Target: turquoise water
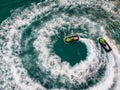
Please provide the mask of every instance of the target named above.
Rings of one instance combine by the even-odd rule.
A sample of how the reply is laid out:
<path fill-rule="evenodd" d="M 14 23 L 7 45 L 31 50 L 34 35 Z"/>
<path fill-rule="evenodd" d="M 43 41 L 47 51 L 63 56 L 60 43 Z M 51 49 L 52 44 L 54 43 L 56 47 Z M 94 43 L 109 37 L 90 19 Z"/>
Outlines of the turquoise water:
<path fill-rule="evenodd" d="M 89 0 L 85 1 L 80 0 L 76 1 L 68 0 L 13 0 L 15 1 L 7 0 L 5 1 L 1 0 L 0 3 L 0 78 L 0 90 L 55 90 L 53 89 L 63 90 L 115 90 L 119 89 L 119 68 L 120 62 L 119 64 L 120 56 L 119 52 L 120 36 L 120 19 L 119 6 L 120 6 L 119 2 L 105 1 L 107 0 L 99 1 L 95 0 L 90 2 Z M 112 52 L 106 53 L 103 48 L 99 45 L 98 38 L 103 37 L 108 43 L 112 47 Z M 77 35 L 81 38 L 77 42 L 67 43 L 64 42 L 64 38 L 71 35 Z"/>
<path fill-rule="evenodd" d="M 42 1 L 42 0 L 14 0 L 15 1 L 7 0 L 5 1 L 5 0 L 2 0 L 0 1 L 0 15 L 2 16 L 0 17 L 0 24 L 4 20 L 11 15 L 12 11 L 14 11 L 16 9 L 20 7 L 26 7 L 29 6 L 31 3 L 36 3 L 40 1 Z M 43 1 L 45 1 L 43 0 Z"/>
<path fill-rule="evenodd" d="M 75 64 L 80 62 L 81 60 L 85 60 L 87 56 L 87 48 L 85 44 L 80 42 L 75 42 L 67 44 L 64 42 L 64 39 L 61 39 L 57 40 L 58 41 L 54 44 L 53 49 L 53 50 L 59 57 L 60 55 L 61 61 L 65 61 L 69 62 L 71 66 L 75 65 Z"/>

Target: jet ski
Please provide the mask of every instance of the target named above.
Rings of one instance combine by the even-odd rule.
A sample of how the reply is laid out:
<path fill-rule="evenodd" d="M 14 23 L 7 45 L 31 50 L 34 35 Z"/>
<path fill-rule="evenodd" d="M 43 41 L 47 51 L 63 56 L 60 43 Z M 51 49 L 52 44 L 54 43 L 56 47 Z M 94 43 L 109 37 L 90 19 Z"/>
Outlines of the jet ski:
<path fill-rule="evenodd" d="M 64 40 L 66 43 L 75 42 L 79 40 L 79 36 L 78 35 L 75 35 L 66 37 L 65 38 Z"/>
<path fill-rule="evenodd" d="M 99 42 L 101 46 L 102 47 L 103 47 L 106 52 L 110 52 L 112 49 L 109 45 L 103 38 L 99 38 Z"/>

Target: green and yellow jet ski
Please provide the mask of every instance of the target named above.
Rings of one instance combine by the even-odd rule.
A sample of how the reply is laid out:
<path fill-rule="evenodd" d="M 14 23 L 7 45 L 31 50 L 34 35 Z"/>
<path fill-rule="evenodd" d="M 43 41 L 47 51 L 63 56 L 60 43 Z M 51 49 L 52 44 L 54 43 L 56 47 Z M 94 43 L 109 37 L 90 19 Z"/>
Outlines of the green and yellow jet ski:
<path fill-rule="evenodd" d="M 64 41 L 67 43 L 74 42 L 79 40 L 79 36 L 78 35 L 75 35 L 71 36 L 65 37 Z"/>
<path fill-rule="evenodd" d="M 101 46 L 102 47 L 103 47 L 106 52 L 110 52 L 112 49 L 109 45 L 104 39 L 105 38 L 100 37 L 102 38 L 99 38 L 99 42 Z"/>

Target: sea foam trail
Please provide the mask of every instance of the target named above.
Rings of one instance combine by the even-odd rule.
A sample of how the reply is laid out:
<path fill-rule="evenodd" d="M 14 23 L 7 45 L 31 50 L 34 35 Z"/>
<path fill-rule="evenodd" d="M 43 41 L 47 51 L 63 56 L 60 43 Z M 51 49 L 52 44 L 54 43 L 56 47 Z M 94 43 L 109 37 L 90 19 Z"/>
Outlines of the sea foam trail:
<path fill-rule="evenodd" d="M 102 26 L 102 30 L 101 30 L 103 34 L 103 38 L 109 43 L 112 49 L 112 51 L 108 53 L 107 53 L 105 57 L 107 57 L 107 61 L 108 59 L 107 64 L 108 62 L 107 66 L 107 70 L 106 70 L 104 78 L 96 85 L 95 86 L 90 88 L 90 90 L 102 90 L 100 89 L 105 90 L 111 89 L 116 90 L 120 90 L 118 88 L 120 87 L 116 85 L 116 81 L 117 82 L 119 83 L 119 79 L 116 79 L 117 74 L 116 76 L 116 71 L 119 71 L 117 69 L 119 68 L 116 66 L 120 59 L 118 50 L 116 46 L 114 41 L 109 39 L 106 35 L 106 32 L 104 28 Z M 118 72 L 117 72 L 118 75 L 120 73 Z M 114 56 L 115 55 L 117 56 Z M 118 87 L 115 87 L 116 86 Z"/>
<path fill-rule="evenodd" d="M 57 26 L 58 27 L 62 27 L 62 25 L 67 24 L 69 25 L 69 23 L 64 20 L 62 15 L 62 18 L 57 18 L 50 20 L 52 21 L 47 22 L 45 26 L 43 26 L 45 27 L 39 30 L 39 35 L 38 39 L 34 42 L 34 47 L 35 47 L 37 51 L 42 52 L 39 55 L 39 61 L 37 62 L 39 67 L 44 69 L 46 69 L 46 70 L 51 72 L 52 76 L 57 77 L 59 75 L 66 75 L 71 82 L 74 83 L 75 80 L 80 83 L 85 82 L 86 82 L 86 79 L 88 75 L 91 76 L 96 73 L 97 73 L 97 70 L 101 67 L 102 63 L 99 59 L 100 59 L 100 57 L 98 53 L 96 53 L 100 51 L 97 51 L 97 47 L 96 47 L 94 42 L 91 40 L 83 38 L 80 38 L 80 41 L 86 44 L 86 45 L 88 49 L 88 56 L 86 60 L 87 61 L 81 62 L 80 63 L 75 65 L 74 67 L 70 67 L 68 63 L 68 62 L 59 63 L 61 62 L 61 58 L 55 54 L 51 54 L 50 52 L 50 48 L 49 49 L 47 45 L 49 45 L 49 47 L 52 47 L 52 46 L 54 42 L 50 40 L 50 36 L 51 36 L 55 35 L 59 33 L 56 29 L 53 29 Z M 90 72 L 90 69 L 93 69 L 93 72 Z M 49 65 L 52 63 L 54 63 L 54 65 Z M 40 62 L 42 62 L 42 66 L 41 64 Z M 75 76 L 74 77 L 74 78 L 71 77 Z M 80 34 L 79 32 L 78 35 Z M 83 75 L 80 74 L 82 73 Z M 59 21 L 59 25 L 58 23 Z M 74 31 L 73 32 L 74 34 Z"/>
<path fill-rule="evenodd" d="M 27 74 L 26 70 L 24 70 L 22 63 L 19 61 L 22 61 L 18 58 L 20 57 L 17 57 L 11 54 L 13 53 L 11 48 L 13 44 L 16 44 L 17 49 L 19 52 L 21 48 L 20 46 L 20 42 L 22 30 L 23 30 L 29 26 L 32 21 L 31 20 L 37 15 L 45 11 L 42 10 L 49 10 L 47 9 L 51 6 L 49 6 L 43 9 L 41 8 L 42 9 L 37 9 L 36 5 L 35 4 L 31 6 L 35 8 L 34 9 L 33 11 L 29 11 L 31 10 L 29 9 L 28 8 L 23 11 L 22 14 L 19 14 L 20 10 L 19 10 L 12 14 L 12 16 L 7 19 L 3 22 L 2 23 L 0 28 L 1 35 L 5 37 L 5 39 L 8 39 L 8 42 L 4 42 L 3 46 L 4 45 L 6 46 L 2 47 L 2 54 L 3 52 L 2 57 L 4 57 L 0 59 L 4 60 L 9 67 L 9 72 L 10 72 L 12 77 L 11 78 L 15 79 L 13 80 L 9 83 L 8 84 L 9 80 L 5 80 L 4 83 L 5 84 L 0 87 L 4 89 L 4 90 L 8 90 L 8 89 L 12 90 L 12 84 L 15 85 L 15 89 L 18 90 L 27 90 L 25 89 L 33 90 L 37 90 L 37 89 L 41 90 L 45 90 L 45 88 L 44 88 L 39 84 L 30 79 L 28 75 Z M 14 41 L 12 40 L 15 39 L 16 42 L 15 43 L 11 43 Z M 21 31 L 17 31 L 19 27 L 21 27 L 20 30 Z M 3 79 L 8 77 L 9 75 L 5 76 L 7 77 L 3 77 Z M 1 75 L 3 75 L 7 72 L 5 72 Z M 14 38 L 13 37 L 15 35 L 17 36 Z M 23 17 L 26 16 L 26 18 Z M 6 31 L 6 32 L 3 31 L 7 30 Z M 6 34 L 6 38 L 5 36 Z M 1 41 L 0 43 L 1 45 Z M 16 55 L 18 55 L 17 53 Z M 33 13 L 34 12 L 36 13 Z"/>
<path fill-rule="evenodd" d="M 18 56 L 21 52 L 22 46 L 21 48 L 21 43 L 22 33 L 28 28 L 33 26 L 32 24 L 38 20 L 39 19 L 40 20 L 44 17 L 49 17 L 50 14 L 54 14 L 50 20 L 46 21 L 43 21 L 44 24 L 40 27 L 32 28 L 32 35 L 37 34 L 34 32 L 37 32 L 38 38 L 36 35 L 37 39 L 33 42 L 33 45 L 36 51 L 39 52 L 38 59 L 39 60 L 35 62 L 38 67 L 44 71 L 48 71 L 52 74 L 48 76 L 52 79 L 57 79 L 58 76 L 66 76 L 67 78 L 60 79 L 60 80 L 64 85 L 66 82 L 66 80 L 70 83 L 74 84 L 78 83 L 79 85 L 83 83 L 88 85 L 87 80 L 87 78 L 93 76 L 97 74 L 99 69 L 103 66 L 106 66 L 105 74 L 100 80 L 98 83 L 92 86 L 88 86 L 90 90 L 107 90 L 112 88 L 116 90 L 119 90 L 120 78 L 119 79 L 120 72 L 119 70 L 120 60 L 118 48 L 117 48 L 115 42 L 114 44 L 107 35 L 105 31 L 104 26 L 100 26 L 97 22 L 93 21 L 86 15 L 87 16 L 81 16 L 73 15 L 71 16 L 67 14 L 69 13 L 65 13 L 64 9 L 69 8 L 66 10 L 71 10 L 82 4 L 87 4 L 89 8 L 90 6 L 91 5 L 95 3 L 88 0 L 85 2 L 82 0 L 73 1 L 71 0 L 60 0 L 57 2 L 51 2 L 48 6 L 44 4 L 42 7 L 42 3 L 34 4 L 33 4 L 29 7 L 25 9 L 21 12 L 21 9 L 16 10 L 13 14 L 4 21 L 2 23 L 0 27 L 0 35 L 4 37 L 6 42 L 4 42 L 1 38 L 0 40 L 0 44 L 3 44 L 2 48 L 2 52 L 0 54 L 1 58 L 0 63 L 7 65 L 2 67 L 7 69 L 5 70 L 9 70 L 6 77 L 5 75 L 4 77 L 5 71 L 2 75 L 0 74 L 3 78 L 8 78 L 10 73 L 11 78 L 13 78 L 10 83 L 8 79 L 4 80 L 4 85 L 0 86 L 4 89 L 8 89 L 8 88 L 12 89 L 12 84 L 16 86 L 15 89 L 20 90 L 44 90 L 48 87 L 44 87 L 44 85 L 47 82 L 46 77 L 44 83 L 44 84 L 39 83 L 32 79 L 27 72 L 29 72 L 23 67 L 23 63 L 21 61 L 21 57 Z M 63 37 L 68 36 L 67 31 L 71 33 L 69 34 L 76 34 L 75 30 L 70 30 L 70 29 L 72 25 L 75 29 L 79 29 L 79 27 L 81 27 L 83 31 L 78 30 L 77 33 L 80 37 L 79 41 L 84 43 L 87 47 L 88 51 L 86 60 L 81 62 L 77 64 L 73 67 L 70 66 L 68 62 L 61 62 L 61 58 L 54 53 L 50 53 L 51 49 L 47 46 L 52 47 L 55 42 L 56 41 L 51 41 L 50 37 L 55 35 L 59 38 L 62 38 L 59 35 L 60 32 L 64 33 Z M 102 49 L 99 44 L 97 48 L 96 41 L 95 42 L 97 36 L 98 37 L 101 36 L 109 43 L 111 43 L 112 50 L 113 51 L 107 54 L 104 52 L 105 53 L 101 53 Z M 101 3 L 100 3 L 102 8 L 108 12 L 111 11 L 109 12 L 116 13 L 111 10 L 114 5 L 113 3 L 105 1 L 101 1 Z M 63 7 L 63 11 L 59 12 L 59 15 L 54 13 L 54 12 L 59 11 L 59 7 Z M 11 48 L 14 44 L 14 49 L 17 52 L 13 52 L 13 49 Z M 68 26 L 67 30 L 68 31 L 63 30 L 66 29 L 64 25 Z M 61 29 L 60 30 L 56 29 L 56 27 Z M 61 87 L 63 89 L 62 90 L 66 87 Z M 94 27 L 97 26 L 99 27 Z M 72 85 L 67 85 L 70 86 Z M 52 89 L 54 88 L 53 86 Z"/>

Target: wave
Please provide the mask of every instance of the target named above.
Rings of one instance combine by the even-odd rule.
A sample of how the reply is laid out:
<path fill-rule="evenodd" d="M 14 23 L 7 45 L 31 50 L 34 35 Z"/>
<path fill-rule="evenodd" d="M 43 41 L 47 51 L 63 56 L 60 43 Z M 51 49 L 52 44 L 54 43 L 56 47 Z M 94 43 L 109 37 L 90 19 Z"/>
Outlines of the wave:
<path fill-rule="evenodd" d="M 85 0 L 87 1 L 79 0 L 74 1 L 70 0 L 61 0 L 57 1 L 51 0 L 45 0 L 47 1 L 36 3 L 32 3 L 29 7 L 19 8 L 12 13 L 10 17 L 3 21 L 0 26 L 0 62 L 1 64 L 0 69 L 1 83 L 0 88 L 6 90 L 10 89 L 21 90 L 44 90 L 48 89 L 75 90 L 82 90 L 86 89 L 91 90 L 119 90 L 119 79 L 120 81 L 119 74 L 120 74 L 119 67 L 120 62 L 119 61 L 120 57 L 119 48 L 119 22 L 120 24 L 119 15 L 119 11 L 118 7 L 115 2 L 111 1 L 107 1 Z M 71 35 L 76 34 L 81 38 L 78 42 L 83 43 L 87 49 L 86 57 L 85 60 L 81 60 L 73 66 L 70 65 L 70 62 L 66 61 L 63 61 L 61 57 L 54 52 L 54 44 L 59 40 L 63 40 L 65 36 Z M 109 43 L 112 48 L 112 52 L 106 53 L 101 47 L 97 41 L 99 37 L 103 37 Z"/>

